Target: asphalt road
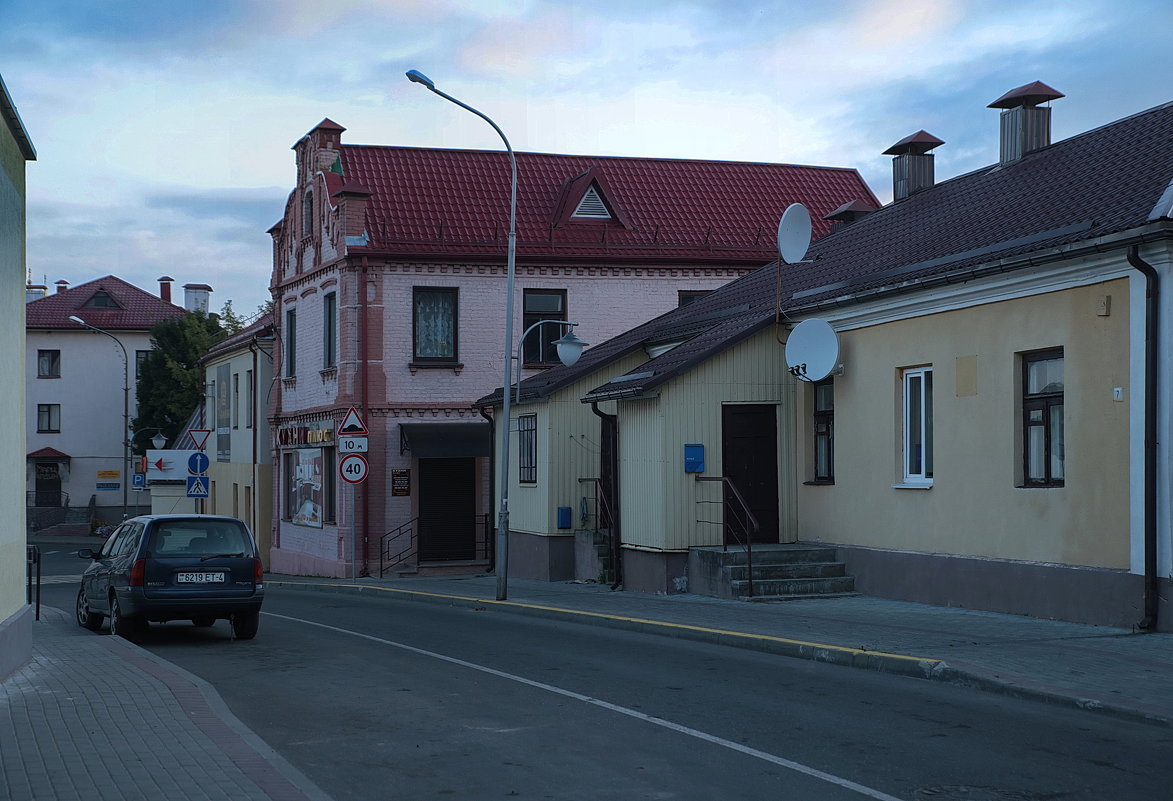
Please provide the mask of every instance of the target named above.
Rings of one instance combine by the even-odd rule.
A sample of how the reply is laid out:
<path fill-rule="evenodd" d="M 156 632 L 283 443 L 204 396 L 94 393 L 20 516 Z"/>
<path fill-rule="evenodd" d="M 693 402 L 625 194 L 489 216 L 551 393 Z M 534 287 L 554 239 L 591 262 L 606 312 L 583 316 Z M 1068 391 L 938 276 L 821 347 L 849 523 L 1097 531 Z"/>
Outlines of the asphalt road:
<path fill-rule="evenodd" d="M 233 642 L 227 622 L 202 630 L 181 622 L 153 627 L 143 646 L 211 682 L 241 720 L 339 801 L 394 798 L 671 799 L 747 798 L 1020 801 L 1035 799 L 1154 799 L 1168 796 L 1173 731 L 926 682 L 716 646 L 497 612 L 282 588 L 270 591 L 257 640 Z M 71 609 L 73 585 L 46 586 L 46 603 Z"/>

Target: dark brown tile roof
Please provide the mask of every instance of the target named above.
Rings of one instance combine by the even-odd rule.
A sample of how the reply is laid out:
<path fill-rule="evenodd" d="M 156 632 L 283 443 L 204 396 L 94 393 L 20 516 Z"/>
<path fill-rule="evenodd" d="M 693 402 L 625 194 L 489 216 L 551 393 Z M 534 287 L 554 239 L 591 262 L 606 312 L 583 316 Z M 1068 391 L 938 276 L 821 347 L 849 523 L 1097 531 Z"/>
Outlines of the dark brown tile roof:
<path fill-rule="evenodd" d="M 1082 244 L 1103 244 L 1106 237 L 1134 234 L 1154 221 L 1170 221 L 1173 210 L 1173 102 L 1046 147 L 1010 164 L 983 168 L 897 201 L 815 242 L 801 265 L 784 265 L 781 283 L 782 308 L 794 314 L 813 314 L 820 308 L 857 302 L 879 294 L 920 289 L 935 282 L 958 281 L 995 271 L 1029 268 L 1031 262 L 1059 257 Z M 701 330 L 680 345 L 633 370 L 628 380 L 605 384 L 589 393 L 586 400 L 646 392 L 773 323 L 777 310 L 778 273 L 772 263 L 693 302 L 585 351 L 575 368 L 555 367 L 522 383 L 523 398 L 543 396 L 584 377 L 618 356 L 651 342 L 670 341 L 694 328 Z M 501 397 L 499 391 L 477 402 L 488 406 Z M 1166 224 L 1160 236 L 1173 236 L 1173 226 Z"/>
<path fill-rule="evenodd" d="M 206 362 L 222 353 L 234 350 L 249 342 L 255 337 L 265 338 L 273 336 L 274 322 L 274 314 L 270 312 L 263 315 L 254 322 L 211 348 L 207 352 L 202 358 L 201 362 Z"/>
<path fill-rule="evenodd" d="M 94 327 L 112 330 L 134 330 L 147 331 L 160 321 L 182 316 L 186 310 L 114 276 L 106 276 L 53 294 L 26 304 L 26 329 L 81 329 L 81 325 L 70 320 L 70 316 L 76 315 Z M 117 303 L 118 308 L 88 307 L 84 306 L 101 289 Z"/>
<path fill-rule="evenodd" d="M 772 254 L 778 218 L 789 204 L 800 201 L 811 210 L 817 234 L 827 233 L 831 225 L 820 218 L 854 199 L 876 207 L 880 204 L 855 169 L 758 163 L 517 153 L 518 173 L 517 232 L 518 258 L 550 259 L 606 256 L 635 260 L 682 259 L 763 262 Z M 509 164 L 505 152 L 352 145 L 342 145 L 342 162 L 346 185 L 357 184 L 371 191 L 367 220 L 372 250 L 446 253 L 454 250 L 498 256 L 506 244 L 509 204 Z M 596 178 L 608 204 L 615 208 L 621 222 L 567 221 L 566 205 L 576 204 L 590 183 L 584 176 Z"/>

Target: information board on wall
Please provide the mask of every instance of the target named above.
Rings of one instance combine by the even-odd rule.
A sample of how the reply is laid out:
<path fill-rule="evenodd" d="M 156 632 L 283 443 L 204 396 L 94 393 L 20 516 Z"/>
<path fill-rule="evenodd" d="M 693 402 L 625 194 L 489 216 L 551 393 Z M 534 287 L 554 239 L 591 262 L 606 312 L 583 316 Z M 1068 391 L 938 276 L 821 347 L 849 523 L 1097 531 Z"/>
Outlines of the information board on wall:
<path fill-rule="evenodd" d="M 392 496 L 410 496 L 410 469 L 398 469 L 392 471 L 391 484 L 392 492 Z"/>

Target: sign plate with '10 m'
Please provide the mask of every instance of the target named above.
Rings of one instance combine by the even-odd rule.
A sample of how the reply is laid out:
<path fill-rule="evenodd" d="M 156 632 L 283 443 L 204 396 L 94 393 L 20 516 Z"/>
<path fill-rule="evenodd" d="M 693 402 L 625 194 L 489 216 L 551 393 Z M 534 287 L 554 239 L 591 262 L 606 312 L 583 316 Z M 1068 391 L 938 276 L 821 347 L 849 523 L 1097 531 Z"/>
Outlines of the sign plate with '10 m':
<path fill-rule="evenodd" d="M 340 436 L 337 440 L 337 448 L 340 453 L 364 453 L 368 452 L 368 437 L 364 436 Z"/>

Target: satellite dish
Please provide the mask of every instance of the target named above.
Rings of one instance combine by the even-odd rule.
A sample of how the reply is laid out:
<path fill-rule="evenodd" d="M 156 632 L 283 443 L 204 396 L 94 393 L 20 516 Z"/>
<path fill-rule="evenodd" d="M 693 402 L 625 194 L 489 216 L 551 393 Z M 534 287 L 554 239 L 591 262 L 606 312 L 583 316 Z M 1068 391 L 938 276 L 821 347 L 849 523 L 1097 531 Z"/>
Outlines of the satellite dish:
<path fill-rule="evenodd" d="M 799 263 L 805 255 L 810 243 L 812 229 L 810 213 L 801 203 L 793 203 L 784 212 L 779 223 L 777 237 L 778 248 L 781 259 L 788 264 Z"/>
<path fill-rule="evenodd" d="M 818 319 L 809 319 L 801 322 L 791 331 L 786 343 L 786 359 L 788 368 L 792 375 L 801 380 L 814 382 L 822 380 L 832 373 L 838 365 L 840 347 L 837 334 L 828 322 Z"/>

